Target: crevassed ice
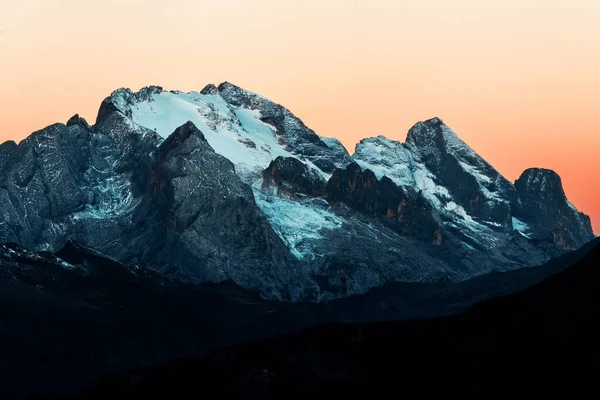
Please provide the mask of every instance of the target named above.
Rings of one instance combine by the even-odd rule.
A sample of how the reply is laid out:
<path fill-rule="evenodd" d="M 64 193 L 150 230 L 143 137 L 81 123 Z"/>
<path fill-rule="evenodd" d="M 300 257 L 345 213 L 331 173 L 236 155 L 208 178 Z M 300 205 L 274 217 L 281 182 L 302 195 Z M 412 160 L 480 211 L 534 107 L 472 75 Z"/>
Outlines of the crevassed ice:
<path fill-rule="evenodd" d="M 260 111 L 231 106 L 219 94 L 207 95 L 195 92 L 185 93 L 162 92 L 153 95 L 151 101 L 139 102 L 131 105 L 132 118 L 135 123 L 156 132 L 165 139 L 178 127 L 189 121 L 193 122 L 203 134 L 215 152 L 228 158 L 235 166 L 236 172 L 244 182 L 252 186 L 257 204 L 266 215 L 273 228 L 288 246 L 297 258 L 302 259 L 316 257 L 309 241 L 321 239 L 319 229 L 336 229 L 341 226 L 341 218 L 317 205 L 273 196 L 262 192 L 260 185 L 262 181 L 261 172 L 278 156 L 298 158 L 327 180 L 330 176 L 308 160 L 304 160 L 286 150 L 279 142 L 274 127 L 260 120 L 261 116 Z M 336 139 L 324 138 L 325 144 L 339 145 Z"/>
<path fill-rule="evenodd" d="M 253 189 L 256 200 L 274 229 L 287 245 L 295 256 L 300 259 L 313 259 L 320 255 L 315 253 L 315 246 L 311 240 L 324 238 L 319 232 L 323 229 L 339 229 L 345 220 L 320 205 L 290 200 L 265 193 L 254 187 Z"/>
<path fill-rule="evenodd" d="M 279 156 L 299 158 L 285 149 L 279 142 L 274 127 L 260 120 L 261 115 L 259 110 L 253 110 L 229 105 L 220 95 L 204 95 L 196 92 L 180 93 L 163 92 L 153 96 L 152 101 L 148 101 L 136 103 L 131 106 L 132 118 L 135 123 L 155 131 L 165 139 L 178 127 L 189 121 L 193 122 L 202 132 L 210 145 L 217 153 L 224 156 L 234 163 L 236 170 L 246 183 L 253 184 L 257 173 L 265 169 L 273 159 Z M 305 160 L 301 160 L 320 173 L 320 169 Z"/>

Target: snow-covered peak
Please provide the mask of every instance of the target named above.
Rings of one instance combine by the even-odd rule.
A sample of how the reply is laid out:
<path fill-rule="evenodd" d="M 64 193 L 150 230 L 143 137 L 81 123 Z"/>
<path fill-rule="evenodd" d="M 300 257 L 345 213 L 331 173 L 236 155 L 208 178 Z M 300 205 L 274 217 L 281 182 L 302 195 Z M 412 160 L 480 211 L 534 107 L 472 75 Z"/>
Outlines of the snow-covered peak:
<path fill-rule="evenodd" d="M 99 113 L 98 122 L 117 112 L 119 124 L 132 125 L 133 131 L 152 131 L 166 139 L 179 127 L 189 122 L 196 126 L 215 152 L 227 158 L 234 164 L 237 175 L 253 189 L 255 199 L 274 229 L 298 258 L 315 257 L 312 248 L 313 242 L 306 243 L 307 237 L 316 242 L 320 238 L 319 229 L 337 229 L 338 224 L 332 225 L 320 220 L 324 218 L 335 219 L 325 204 L 314 204 L 309 200 L 290 201 L 263 188 L 263 171 L 277 158 L 294 158 L 306 165 L 308 174 L 317 175 L 325 182 L 336 168 L 343 168 L 354 162 L 338 139 L 320 137 L 287 109 L 263 96 L 243 89 L 228 82 L 216 86 L 210 83 L 199 92 L 166 91 L 157 86 L 146 87 L 137 92 L 120 88 L 104 101 Z M 314 221 L 316 215 L 323 218 Z"/>
<path fill-rule="evenodd" d="M 382 135 L 377 135 L 379 136 L 363 139 L 356 145 L 353 157 L 373 163 L 377 162 L 383 165 L 390 167 L 400 163 L 408 163 L 409 160 L 405 157 L 405 149 L 402 143 L 400 142 L 389 139 Z"/>
<path fill-rule="evenodd" d="M 436 210 L 441 214 L 461 225 L 471 226 L 473 221 L 464 208 L 457 204 L 450 191 L 442 184 L 438 178 L 422 161 L 419 154 L 414 152 L 411 147 L 403 143 L 389 139 L 383 136 L 379 136 L 362 140 L 357 144 L 353 158 L 363 169 L 368 169 L 374 172 L 378 179 L 386 176 L 399 186 L 408 189 L 413 189 L 421 193 Z"/>
<path fill-rule="evenodd" d="M 338 140 L 326 138 L 322 139 L 306 126 L 288 110 L 260 95 L 243 89 L 227 81 L 217 86 L 209 84 L 200 92 L 165 91 L 159 86 L 146 87 L 137 92 L 133 92 L 129 89 L 117 89 L 103 104 L 104 113 L 116 110 L 123 114 L 135 124 L 153 131 L 166 138 L 178 127 L 189 121 L 193 122 L 205 136 L 207 140 L 217 153 L 222 154 L 233 162 L 242 179 L 251 184 L 260 177 L 260 173 L 278 156 L 298 158 L 323 175 L 329 174 L 333 169 L 347 165 L 352 160 Z"/>
<path fill-rule="evenodd" d="M 442 163 L 446 154 L 451 154 L 460 158 L 460 160 L 472 166 L 487 169 L 494 169 L 466 143 L 462 140 L 454 130 L 447 125 L 439 118 L 436 117 L 428 120 L 417 122 L 409 131 L 407 135 L 406 143 L 431 163 L 435 162 L 437 164 Z"/>
<path fill-rule="evenodd" d="M 249 91 L 227 81 L 226 81 L 218 85 L 217 89 L 220 95 L 229 103 L 235 106 L 244 106 L 248 108 L 274 107 L 279 105 L 257 93 Z"/>
<path fill-rule="evenodd" d="M 478 202 L 482 199 L 487 202 L 506 203 L 515 201 L 516 197 L 512 184 L 465 142 L 461 139 L 455 131 L 438 118 L 416 123 L 409 131 L 407 137 L 407 144 L 413 152 L 417 153 L 423 161 L 431 170 L 449 183 L 456 182 L 461 183 L 457 175 L 470 176 L 474 179 L 477 186 Z M 444 175 L 449 175 L 445 180 Z M 449 188 L 452 192 L 454 188 Z"/>
<path fill-rule="evenodd" d="M 439 118 L 433 118 L 428 120 L 419 122 L 410 129 L 405 144 L 379 136 L 362 140 L 357 144 L 353 158 L 364 169 L 371 169 L 379 179 L 385 175 L 401 187 L 416 189 L 444 219 L 451 226 L 458 227 L 463 232 L 471 232 L 470 237 L 477 237 L 480 246 L 493 247 L 493 231 L 497 229 L 512 230 L 510 204 L 516 202 L 516 194 L 513 186 L 471 148 L 449 127 Z"/>
<path fill-rule="evenodd" d="M 442 155 L 438 153 L 444 149 L 444 137 L 442 129 L 444 125 L 440 118 L 432 118 L 432 119 L 417 122 L 408 132 L 406 140 L 407 145 L 410 145 L 419 150 L 422 155 L 433 158 L 439 163 Z"/>
<path fill-rule="evenodd" d="M 400 142 L 391 140 L 381 135 L 375 137 L 363 139 L 356 145 L 353 157 L 356 162 L 364 169 L 369 169 L 374 172 L 378 179 L 386 176 L 391 179 L 399 186 L 412 187 L 416 189 L 422 189 L 425 185 L 419 185 L 423 182 L 414 176 L 418 174 L 417 169 L 419 169 L 413 155 L 407 147 Z"/>

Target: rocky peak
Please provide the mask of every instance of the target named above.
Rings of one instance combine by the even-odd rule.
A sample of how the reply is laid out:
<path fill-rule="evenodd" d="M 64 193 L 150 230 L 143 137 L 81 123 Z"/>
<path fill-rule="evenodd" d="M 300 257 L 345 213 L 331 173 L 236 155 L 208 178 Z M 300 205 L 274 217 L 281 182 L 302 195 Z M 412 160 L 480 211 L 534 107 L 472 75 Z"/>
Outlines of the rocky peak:
<path fill-rule="evenodd" d="M 1 144 L 0 145 L 0 171 L 2 171 L 3 170 L 11 155 L 13 151 L 17 148 L 17 144 L 13 141 L 7 141 Z"/>
<path fill-rule="evenodd" d="M 240 106 L 252 109 L 264 108 L 266 106 L 270 108 L 277 106 L 277 105 L 264 97 L 244 89 L 227 81 L 220 84 L 217 88 L 220 95 L 230 104 L 238 107 Z"/>
<path fill-rule="evenodd" d="M 134 93 L 136 100 L 141 101 L 152 101 L 152 96 L 158 94 L 162 93 L 164 91 L 163 87 L 155 85 L 150 85 L 152 86 L 146 86 L 141 89 L 136 93 Z"/>
<path fill-rule="evenodd" d="M 0 160 L 4 157 L 9 155 L 17 146 L 16 142 L 9 140 L 10 141 L 6 141 L 1 144 L 0 145 Z"/>
<path fill-rule="evenodd" d="M 215 152 L 195 125 L 188 121 L 166 139 L 157 150 L 148 175 L 150 189 L 152 193 L 151 202 L 148 206 L 157 229 L 152 247 L 158 249 L 150 262 L 162 271 L 173 270 L 175 275 L 191 281 L 218 281 L 232 279 L 239 284 L 269 293 L 274 297 L 299 296 L 302 289 L 300 282 L 290 282 L 298 277 L 293 270 L 295 262 L 286 246 L 273 230 L 255 202 L 251 188 L 236 175 L 233 163 L 225 157 Z M 285 276 L 290 279 L 274 285 L 268 283 L 277 276 Z"/>
<path fill-rule="evenodd" d="M 564 201 L 566 200 L 566 196 L 562 184 L 561 178 L 555 171 L 541 168 L 529 168 L 523 172 L 519 178 L 515 182 L 515 186 L 520 196 L 525 197 L 530 196 L 534 196 L 542 199 Z"/>
<path fill-rule="evenodd" d="M 0 144 L 0 152 L 6 152 L 17 147 L 17 146 L 16 142 L 12 141 L 11 139 Z"/>
<path fill-rule="evenodd" d="M 292 197 L 297 197 L 298 195 L 317 196 L 323 195 L 325 191 L 326 181 L 319 173 L 311 169 L 304 163 L 293 157 L 282 157 L 280 156 L 273 160 L 270 164 L 263 172 L 263 188 L 270 187 L 277 188 L 279 192 Z"/>
<path fill-rule="evenodd" d="M 424 157 L 434 159 L 438 164 L 444 155 L 439 153 L 446 150 L 446 142 L 444 136 L 444 129 L 446 126 L 441 119 L 436 117 L 425 121 L 418 122 L 409 129 L 407 136 L 406 143 L 420 150 L 420 152 Z"/>
<path fill-rule="evenodd" d="M 355 147 L 355 151 L 353 156 L 354 160 L 359 162 L 359 165 L 363 161 L 373 165 L 381 165 L 388 168 L 408 168 L 411 162 L 410 158 L 403 143 L 389 139 L 381 134 L 375 137 L 362 139 Z"/>
<path fill-rule="evenodd" d="M 206 95 L 214 95 L 218 93 L 218 89 L 214 84 L 210 83 L 211 84 L 207 84 L 200 92 L 201 94 Z"/>
<path fill-rule="evenodd" d="M 439 183 L 446 187 L 453 196 L 456 202 L 464 208 L 468 214 L 481 219 L 506 226 L 510 226 L 511 216 L 511 208 L 519 209 L 515 190 L 512 184 L 469 146 L 459 138 L 457 134 L 439 118 L 434 118 L 429 120 L 415 124 L 408 133 L 407 140 L 407 145 L 436 177 Z"/>
<path fill-rule="evenodd" d="M 413 125 L 413 127 L 409 130 L 408 137 L 421 134 L 431 133 L 433 129 L 440 127 L 445 124 L 441 118 L 437 117 L 434 117 L 423 121 L 419 121 Z"/>
<path fill-rule="evenodd" d="M 565 194 L 560 176 L 554 171 L 541 168 L 531 168 L 524 171 L 520 177 L 516 180 L 515 185 L 519 200 L 523 207 L 523 217 L 533 229 L 532 238 L 551 241 L 556 247 L 566 250 L 574 250 L 594 238 L 590 218 L 576 209 L 568 200 Z"/>
<path fill-rule="evenodd" d="M 95 126 L 101 125 L 110 114 L 117 112 L 121 112 L 112 101 L 109 96 L 109 98 L 104 99 L 100 106 L 95 122 Z"/>
<path fill-rule="evenodd" d="M 446 156 L 449 155 L 461 162 L 463 167 L 467 168 L 472 167 L 486 171 L 479 171 L 496 175 L 499 173 L 490 165 L 474 150 L 459 137 L 457 133 L 439 118 L 436 117 L 425 121 L 417 122 L 409 131 L 407 135 L 406 144 L 411 147 L 414 152 L 419 154 L 421 159 L 432 168 L 437 169 L 444 167 L 447 160 Z"/>
<path fill-rule="evenodd" d="M 202 142 L 208 144 L 203 134 L 192 121 L 188 121 L 173 132 L 159 147 L 155 153 L 155 159 L 162 159 L 169 152 L 179 147 L 192 136 L 197 137 Z"/>
<path fill-rule="evenodd" d="M 96 125 L 100 124 L 111 114 L 116 111 L 121 113 L 128 118 L 132 119 L 132 112 L 131 107 L 137 102 L 152 101 L 152 97 L 163 92 L 163 87 L 152 85 L 141 88 L 137 93 L 128 88 L 121 88 L 114 91 L 101 104 L 96 120 Z"/>
<path fill-rule="evenodd" d="M 66 126 L 69 127 L 77 125 L 87 130 L 91 130 L 92 128 L 91 127 L 85 119 L 81 117 L 77 114 L 76 114 L 70 118 L 67 122 Z"/>
<path fill-rule="evenodd" d="M 103 100 L 99 109 L 95 124 L 99 125 L 110 115 L 115 112 L 123 113 L 126 117 L 131 118 L 131 111 L 129 107 L 134 101 L 135 97 L 133 92 L 127 88 L 121 88 L 112 92 L 110 96 Z"/>

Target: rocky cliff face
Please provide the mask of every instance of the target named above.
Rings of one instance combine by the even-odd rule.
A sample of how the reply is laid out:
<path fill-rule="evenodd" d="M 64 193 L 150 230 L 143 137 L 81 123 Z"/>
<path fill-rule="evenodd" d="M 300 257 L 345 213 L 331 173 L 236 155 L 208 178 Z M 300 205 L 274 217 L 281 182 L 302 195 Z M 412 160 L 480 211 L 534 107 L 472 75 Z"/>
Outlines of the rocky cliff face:
<path fill-rule="evenodd" d="M 277 236 L 256 204 L 250 187 L 241 181 L 235 173 L 233 164 L 226 158 L 214 152 L 200 131 L 189 122 L 174 131 L 156 150 L 149 168 L 147 217 L 154 216 L 155 237 L 144 251 L 143 265 L 149 263 L 164 272 L 172 271 L 182 279 L 200 282 L 232 279 L 248 288 L 261 291 L 271 297 L 283 299 L 296 299 L 302 296 L 303 285 L 296 270 L 297 263 L 281 239 Z"/>
<path fill-rule="evenodd" d="M 365 169 L 372 169 L 380 179 L 387 175 L 400 187 L 417 189 L 439 213 L 447 230 L 461 230 L 457 234 L 467 240 L 470 245 L 481 245 L 491 249 L 500 250 L 503 239 L 515 231 L 526 238 L 543 242 L 552 242 L 552 246 L 565 250 L 578 247 L 594 238 L 590 224 L 583 221 L 587 218 L 575 210 L 566 199 L 558 178 L 559 193 L 549 194 L 535 188 L 526 191 L 522 176 L 514 186 L 458 137 L 456 133 L 438 118 L 416 123 L 409 131 L 405 143 L 391 141 L 383 137 L 365 139 L 358 144 L 353 158 Z M 562 217 L 563 230 L 572 229 L 577 232 L 571 242 L 571 247 L 562 245 L 549 232 L 546 224 L 555 225 Z M 560 217 L 555 213 L 556 209 L 550 210 L 550 203 L 563 210 Z M 557 238 L 565 234 L 555 231 Z M 523 176 L 528 176 L 532 170 L 527 170 Z M 546 244 L 538 243 L 542 247 L 549 249 Z M 540 234 L 537 230 L 542 230 L 546 234 Z M 547 171 L 557 177 L 555 173 Z"/>
<path fill-rule="evenodd" d="M 297 196 L 306 196 L 315 197 L 324 195 L 327 182 L 323 176 L 311 169 L 304 163 L 293 157 L 283 157 L 279 156 L 269 164 L 262 174 L 263 178 L 263 190 L 270 187 L 275 189 L 282 194 L 294 197 Z"/>
<path fill-rule="evenodd" d="M 363 170 L 355 163 L 342 170 L 336 170 L 329 181 L 327 189 L 329 203 L 335 206 L 342 203 L 369 217 L 378 219 L 402 236 L 407 236 L 439 246 L 443 240 L 441 221 L 435 210 L 412 188 L 401 188 L 385 175 L 379 180 L 371 170 Z"/>
<path fill-rule="evenodd" d="M 568 201 L 563 188 L 560 176 L 554 171 L 538 168 L 526 169 L 514 184 L 523 208 L 523 218 L 532 228 L 530 234 L 532 238 L 548 240 L 560 249 L 568 250 L 580 247 L 582 242 L 590 240 L 592 230 L 590 218 L 586 215 L 580 212 Z"/>
<path fill-rule="evenodd" d="M 410 150 L 419 157 L 425 166 L 437 179 L 441 185 L 447 188 L 452 197 L 468 214 L 480 219 L 493 222 L 507 226 L 511 225 L 511 206 L 516 205 L 516 195 L 514 187 L 490 165 L 466 144 L 446 125 L 438 117 L 427 121 L 418 123 L 409 130 L 406 142 Z"/>
<path fill-rule="evenodd" d="M 437 118 L 417 123 L 409 132 L 405 144 L 380 137 L 361 140 L 352 158 L 337 140 L 319 136 L 283 106 L 226 82 L 219 86 L 209 85 L 199 92 L 168 92 L 154 85 L 135 92 L 120 88 L 103 102 L 93 127 L 77 115 L 64 124 L 55 124 L 33 134 L 18 145 L 10 141 L 0 146 L 0 242 L 15 242 L 35 250 L 56 250 L 71 238 L 129 265 L 144 264 L 190 282 L 233 280 L 244 287 L 261 291 L 265 297 L 289 300 L 323 300 L 359 293 L 389 281 L 458 281 L 494 270 L 510 270 L 540 264 L 593 238 L 589 220 L 568 202 L 558 179 L 548 172 L 527 171 L 513 186 Z"/>

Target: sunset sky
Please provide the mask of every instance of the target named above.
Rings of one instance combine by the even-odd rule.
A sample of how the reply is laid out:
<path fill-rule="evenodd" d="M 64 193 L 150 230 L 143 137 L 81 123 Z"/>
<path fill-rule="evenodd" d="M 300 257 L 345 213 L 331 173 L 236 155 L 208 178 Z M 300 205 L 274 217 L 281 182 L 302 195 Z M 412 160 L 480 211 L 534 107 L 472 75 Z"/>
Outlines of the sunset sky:
<path fill-rule="evenodd" d="M 403 141 L 409 128 L 417 121 L 438 115 L 467 142 L 509 179 L 514 181 L 525 168 L 534 166 L 555 169 L 562 177 L 568 197 L 579 209 L 591 215 L 596 232 L 600 234 L 600 9 L 598 0 L 507 0 L 492 2 L 477 0 L 311 0 L 293 1 L 271 0 L 103 0 L 0 0 L 0 140 L 21 140 L 31 132 L 58 121 L 64 122 L 76 112 L 93 122 L 102 99 L 118 87 L 138 88 L 153 84 L 184 91 L 199 90 L 207 84 L 228 81 L 271 98 L 289 108 L 320 135 L 338 137 L 352 153 L 359 139 L 380 134 Z"/>

